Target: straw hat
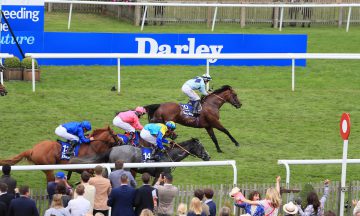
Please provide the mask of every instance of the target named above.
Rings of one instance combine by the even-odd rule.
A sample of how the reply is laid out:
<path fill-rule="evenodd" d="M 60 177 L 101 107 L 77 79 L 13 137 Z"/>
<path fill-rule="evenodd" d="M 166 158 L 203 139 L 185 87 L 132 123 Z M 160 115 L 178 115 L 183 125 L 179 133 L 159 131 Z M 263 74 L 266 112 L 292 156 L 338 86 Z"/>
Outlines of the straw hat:
<path fill-rule="evenodd" d="M 298 207 L 292 202 L 290 202 L 284 205 L 283 206 L 283 211 L 288 214 L 295 215 L 298 211 Z"/>
<path fill-rule="evenodd" d="M 238 187 L 234 187 L 229 194 L 230 197 L 233 197 L 235 194 L 240 192 L 240 189 Z"/>

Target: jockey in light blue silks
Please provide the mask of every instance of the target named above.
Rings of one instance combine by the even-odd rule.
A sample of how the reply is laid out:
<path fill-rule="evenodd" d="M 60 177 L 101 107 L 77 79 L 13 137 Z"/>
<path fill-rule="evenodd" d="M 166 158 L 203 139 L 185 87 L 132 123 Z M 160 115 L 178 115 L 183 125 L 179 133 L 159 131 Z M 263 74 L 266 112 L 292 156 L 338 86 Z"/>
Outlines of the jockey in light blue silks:
<path fill-rule="evenodd" d="M 87 121 L 84 121 L 80 122 L 71 122 L 60 125 L 56 128 L 55 133 L 57 135 L 69 141 L 70 141 L 70 146 L 66 152 L 66 156 L 71 156 L 73 153 L 74 148 L 75 150 L 76 145 L 84 143 L 88 143 L 95 139 L 92 137 L 88 138 L 84 135 L 87 131 L 91 131 L 91 123 Z"/>
<path fill-rule="evenodd" d="M 201 109 L 200 98 L 198 94 L 196 94 L 194 90 L 198 90 L 201 94 L 205 96 L 209 94 L 206 90 L 206 84 L 210 81 L 212 80 L 211 76 L 206 74 L 201 75 L 203 76 L 198 76 L 185 82 L 182 87 L 182 91 L 188 96 L 193 106 L 193 115 L 198 116 Z"/>

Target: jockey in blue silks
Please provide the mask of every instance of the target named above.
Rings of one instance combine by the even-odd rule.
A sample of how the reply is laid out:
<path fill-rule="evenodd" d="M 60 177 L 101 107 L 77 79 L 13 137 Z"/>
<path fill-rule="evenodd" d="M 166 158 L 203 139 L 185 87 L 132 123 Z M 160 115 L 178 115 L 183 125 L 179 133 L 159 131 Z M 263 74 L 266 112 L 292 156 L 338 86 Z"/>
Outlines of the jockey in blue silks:
<path fill-rule="evenodd" d="M 91 130 L 92 129 L 91 124 L 89 121 L 84 121 L 80 122 L 71 122 L 60 125 L 56 128 L 55 133 L 56 135 L 60 136 L 60 137 L 70 141 L 70 146 L 67 151 L 66 154 L 68 156 L 72 155 L 76 145 L 84 143 L 88 143 L 95 139 L 92 137 L 88 138 L 84 136 L 86 132 Z"/>
<path fill-rule="evenodd" d="M 198 94 L 196 94 L 194 90 L 199 90 L 201 94 L 205 96 L 209 94 L 206 90 L 206 84 L 210 81 L 212 80 L 211 76 L 206 74 L 201 75 L 203 76 L 198 76 L 185 82 L 182 87 L 182 91 L 189 97 L 190 101 L 193 105 L 193 115 L 198 116 L 201 109 L 200 98 Z"/>

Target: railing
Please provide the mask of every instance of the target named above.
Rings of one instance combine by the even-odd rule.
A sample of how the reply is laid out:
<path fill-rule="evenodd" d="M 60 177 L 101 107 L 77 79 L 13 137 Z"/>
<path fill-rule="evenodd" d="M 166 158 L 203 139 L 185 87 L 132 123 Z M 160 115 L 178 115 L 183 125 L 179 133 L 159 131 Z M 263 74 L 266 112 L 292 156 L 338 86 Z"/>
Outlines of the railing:
<path fill-rule="evenodd" d="M 0 61 L 2 64 L 2 59 L 5 58 L 10 58 L 14 57 L 14 55 L 7 53 L 0 53 Z M 3 72 L 4 71 L 0 70 L 0 83 L 3 84 L 4 84 Z"/>
<path fill-rule="evenodd" d="M 276 3 L 270 4 L 243 4 L 239 3 L 235 4 L 215 3 L 183 3 L 175 2 L 171 3 L 159 2 L 117 2 L 95 1 L 90 1 L 68 0 L 45 0 L 46 3 L 63 3 L 70 4 L 69 16 L 68 21 L 68 29 L 70 29 L 72 13 L 73 4 L 103 5 L 124 6 L 143 6 L 144 8 L 142 17 L 141 30 L 142 31 L 144 27 L 145 22 L 147 15 L 148 7 L 152 6 L 159 7 L 206 7 L 215 8 L 212 20 L 212 31 L 214 31 L 216 21 L 217 17 L 218 8 L 280 8 L 280 12 L 279 31 L 282 31 L 284 12 L 284 8 L 341 8 L 348 7 L 348 14 L 346 28 L 346 32 L 350 31 L 349 30 L 351 16 L 351 12 L 353 7 L 360 7 L 360 3 L 342 4 L 301 4 L 297 3 L 287 4 L 280 4 Z M 277 23 L 278 19 L 274 22 Z"/>
<path fill-rule="evenodd" d="M 202 59 L 206 60 L 207 68 L 205 73 L 210 74 L 209 62 L 213 59 L 292 59 L 292 91 L 296 90 L 295 89 L 295 61 L 298 59 L 335 59 L 360 60 L 360 53 L 291 53 L 249 53 L 215 54 L 146 54 L 124 53 L 53 53 L 27 53 L 26 56 L 32 57 L 32 89 L 35 93 L 35 74 L 34 59 L 63 59 L 70 58 L 74 59 L 78 58 L 87 59 L 102 59 L 106 58 L 111 59 L 117 59 L 118 85 L 118 91 L 120 94 L 120 59 L 189 59 Z"/>

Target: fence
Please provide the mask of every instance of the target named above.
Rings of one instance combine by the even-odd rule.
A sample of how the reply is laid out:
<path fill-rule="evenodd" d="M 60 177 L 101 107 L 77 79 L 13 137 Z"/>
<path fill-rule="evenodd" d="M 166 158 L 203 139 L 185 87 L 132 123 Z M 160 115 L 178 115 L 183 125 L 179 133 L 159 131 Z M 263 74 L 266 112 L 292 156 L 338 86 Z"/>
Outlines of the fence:
<path fill-rule="evenodd" d="M 280 1 L 274 4 L 274 1 L 254 1 L 250 0 L 238 1 L 233 1 L 230 3 L 223 3 L 173 2 L 167 2 L 163 1 L 149 2 L 140 1 L 136 2 L 118 2 L 100 1 L 102 2 L 86 1 L 52 0 L 46 0 L 48 11 L 70 11 L 69 18 L 68 28 L 70 28 L 71 13 L 73 9 L 79 12 L 105 14 L 122 19 L 126 19 L 134 22 L 134 24 L 144 26 L 145 20 L 147 24 L 180 23 L 207 23 L 208 26 L 212 25 L 212 30 L 214 30 L 215 21 L 225 23 L 240 23 L 240 27 L 245 27 L 246 23 L 251 24 L 265 23 L 272 24 L 273 27 L 279 27 L 280 31 L 283 23 L 288 23 L 294 26 L 298 23 L 307 24 L 313 23 L 328 24 L 336 24 L 340 27 L 345 19 L 347 19 L 347 30 L 350 23 L 350 17 L 352 16 L 351 23 L 360 23 L 360 13 L 359 4 L 338 1 L 318 0 L 311 1 L 307 0 L 296 0 L 292 3 L 284 4 Z M 345 12 L 344 7 L 350 8 Z M 352 12 L 352 7 L 356 7 Z"/>
<path fill-rule="evenodd" d="M 228 195 L 234 185 L 230 184 L 223 184 L 201 185 L 177 185 L 182 180 L 174 179 L 174 185 L 178 187 L 179 192 L 175 199 L 175 209 L 179 203 L 185 203 L 189 205 L 195 189 L 199 189 L 210 188 L 214 190 L 214 195 L 213 200 L 216 204 L 218 209 L 223 206 L 227 206 L 231 207 L 233 204 L 233 200 Z M 339 212 L 340 188 L 340 182 L 331 182 L 329 189 L 329 196 L 325 204 L 325 210 L 330 210 L 335 212 Z M 36 202 L 37 207 L 40 212 L 44 212 L 48 207 L 49 201 L 47 196 L 47 192 L 45 188 L 35 188 L 31 190 L 31 196 Z M 266 188 L 273 187 L 275 183 L 266 183 L 262 184 L 250 183 L 242 183 L 237 186 L 243 191 L 246 196 L 251 192 L 255 190 L 259 192 L 262 198 L 265 198 Z M 359 199 L 360 185 L 360 181 L 353 181 L 349 183 L 348 197 L 346 203 L 346 215 L 351 216 L 353 207 L 351 205 L 351 199 Z M 299 197 L 301 193 L 282 193 L 282 204 L 295 199 Z M 311 183 L 319 197 L 322 196 L 324 189 L 323 182 Z M 291 188 L 302 190 L 305 184 L 296 183 L 291 185 Z M 245 212 L 239 211 L 240 215 Z"/>

